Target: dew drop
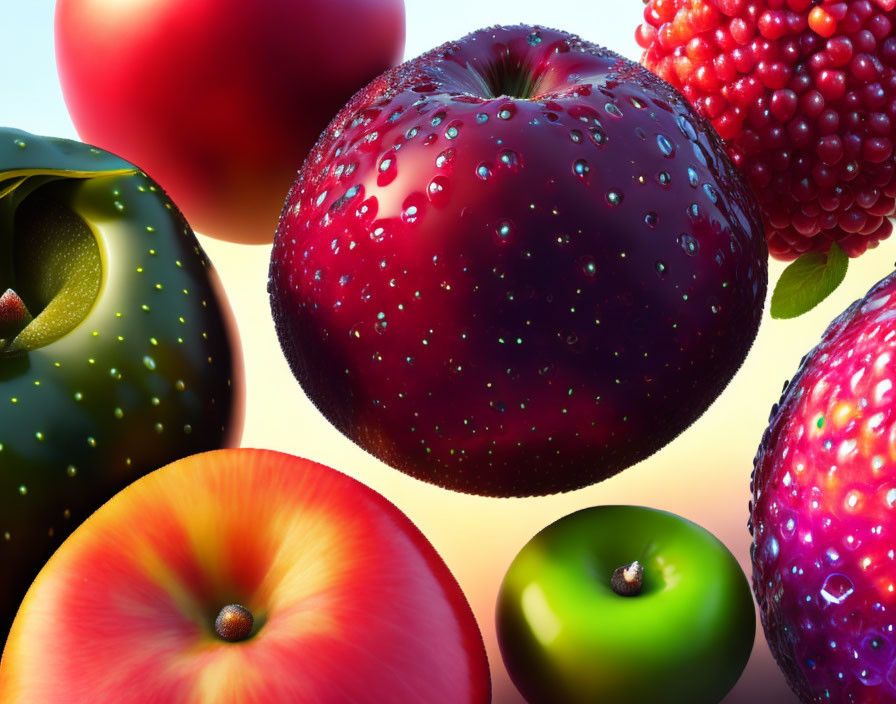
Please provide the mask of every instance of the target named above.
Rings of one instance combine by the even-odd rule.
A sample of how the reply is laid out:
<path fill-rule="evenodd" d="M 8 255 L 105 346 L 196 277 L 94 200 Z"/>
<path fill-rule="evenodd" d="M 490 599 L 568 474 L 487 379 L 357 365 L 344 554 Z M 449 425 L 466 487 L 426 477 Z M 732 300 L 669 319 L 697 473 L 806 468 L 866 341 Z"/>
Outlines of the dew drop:
<path fill-rule="evenodd" d="M 577 159 L 573 164 L 573 170 L 576 175 L 583 179 L 587 176 L 590 171 L 590 166 L 585 159 Z"/>
<path fill-rule="evenodd" d="M 623 113 L 620 109 L 615 103 L 610 102 L 605 105 L 606 112 L 614 117 L 619 118 L 623 117 Z"/>
<path fill-rule="evenodd" d="M 572 142 L 577 144 L 582 142 L 583 138 L 582 133 L 578 130 L 574 130 L 576 129 L 570 131 L 569 135 Z"/>
<path fill-rule="evenodd" d="M 492 175 L 491 169 L 487 163 L 483 162 L 479 164 L 476 170 L 476 174 L 478 178 L 484 181 L 488 180 Z"/>
<path fill-rule="evenodd" d="M 536 46 L 542 43 L 542 39 L 540 34 L 537 30 L 528 35 L 527 39 L 527 43 L 531 46 Z"/>
<path fill-rule="evenodd" d="M 435 164 L 437 168 L 442 168 L 450 162 L 453 158 L 455 154 L 455 149 L 447 149 L 438 155 L 435 160 Z"/>
<path fill-rule="evenodd" d="M 499 160 L 501 164 L 512 170 L 518 169 L 520 165 L 520 158 L 518 153 L 509 149 L 504 149 L 499 154 Z"/>
<path fill-rule="evenodd" d="M 660 184 L 664 186 L 668 186 L 671 182 L 671 175 L 668 171 L 663 171 L 658 174 L 658 179 Z"/>
<path fill-rule="evenodd" d="M 677 239 L 678 243 L 688 256 L 695 256 L 699 250 L 699 243 L 692 235 L 686 234 L 682 234 Z"/>
<path fill-rule="evenodd" d="M 495 229 L 496 236 L 499 243 L 504 244 L 508 242 L 514 233 L 514 226 L 511 220 L 506 219 L 499 222 Z"/>
<path fill-rule="evenodd" d="M 507 104 L 501 108 L 497 114 L 498 118 L 504 120 L 508 120 L 512 118 L 516 110 L 515 106 L 511 104 Z"/>
<path fill-rule="evenodd" d="M 437 205 L 442 204 L 447 200 L 448 192 L 448 177 L 441 175 L 436 175 L 429 183 L 427 187 L 427 195 L 430 201 Z"/>
<path fill-rule="evenodd" d="M 597 268 L 596 263 L 594 258 L 590 256 L 586 256 L 581 259 L 581 267 L 584 274 L 589 277 L 594 277 L 597 272 Z"/>
<path fill-rule="evenodd" d="M 645 219 L 645 224 L 652 228 L 656 228 L 658 221 L 658 216 L 656 212 L 651 211 L 646 214 Z"/>
<path fill-rule="evenodd" d="M 622 192 L 616 189 L 612 189 L 606 193 L 606 202 L 612 207 L 617 207 L 621 205 L 623 201 L 624 196 Z"/>
<path fill-rule="evenodd" d="M 688 175 L 689 183 L 692 187 L 696 188 L 699 182 L 699 178 L 696 170 L 692 167 L 688 167 Z"/>
<path fill-rule="evenodd" d="M 666 157 L 670 157 L 674 156 L 675 150 L 674 146 L 670 140 L 666 136 L 662 134 L 657 134 L 657 143 L 661 151 Z"/>
<path fill-rule="evenodd" d="M 841 605 L 854 591 L 854 586 L 852 581 L 846 575 L 839 573 L 833 573 L 826 578 L 820 592 L 821 596 L 829 603 Z"/>
<path fill-rule="evenodd" d="M 487 114 L 485 113 L 478 113 L 476 117 L 477 122 L 480 124 L 486 123 L 489 119 Z"/>
<path fill-rule="evenodd" d="M 655 270 L 660 276 L 664 276 L 668 270 L 667 265 L 663 262 L 658 260 L 655 264 Z"/>
<path fill-rule="evenodd" d="M 592 141 L 598 146 L 603 146 L 608 142 L 608 138 L 605 132 L 599 127 L 591 128 L 590 127 L 589 131 Z"/>
<path fill-rule="evenodd" d="M 406 223 L 411 224 L 415 222 L 419 219 L 419 212 L 417 206 L 411 205 L 404 210 L 401 215 L 402 220 Z"/>
<path fill-rule="evenodd" d="M 419 133 L 419 127 L 412 127 L 406 131 L 405 136 L 408 139 L 412 139 L 416 137 Z"/>
<path fill-rule="evenodd" d="M 446 114 L 444 111 L 438 111 L 433 117 L 431 121 L 431 126 L 435 127 L 439 126 L 443 120 Z"/>

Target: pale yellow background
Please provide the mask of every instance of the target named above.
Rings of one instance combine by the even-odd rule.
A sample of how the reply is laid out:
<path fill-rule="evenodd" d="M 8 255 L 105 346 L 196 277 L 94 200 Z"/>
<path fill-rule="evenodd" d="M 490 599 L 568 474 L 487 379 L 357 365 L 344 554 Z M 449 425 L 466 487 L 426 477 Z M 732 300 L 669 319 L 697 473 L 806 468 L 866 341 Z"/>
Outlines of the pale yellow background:
<path fill-rule="evenodd" d="M 466 591 L 481 626 L 489 652 L 497 704 L 520 704 L 522 700 L 509 682 L 496 647 L 493 620 L 494 599 L 503 573 L 515 554 L 536 531 L 565 514 L 587 506 L 609 503 L 633 503 L 670 510 L 706 526 L 726 543 L 748 571 L 749 539 L 746 528 L 751 463 L 771 406 L 778 398 L 783 382 L 793 374 L 801 357 L 815 344 L 829 321 L 893 268 L 896 240 L 852 263 L 845 285 L 815 311 L 795 321 L 773 321 L 766 316 L 754 347 L 740 373 L 708 413 L 678 439 L 655 456 L 601 484 L 566 495 L 527 500 L 494 500 L 455 494 L 412 480 L 372 459 L 330 427 L 303 395 L 282 357 L 270 317 L 266 288 L 269 247 L 244 247 L 202 238 L 202 243 L 217 266 L 235 312 L 245 354 L 248 401 L 244 444 L 295 453 L 341 469 L 376 489 L 400 506 L 433 542 Z M 538 22 L 577 33 L 636 59 L 638 55 L 632 36 L 643 6 L 639 0 L 494 0 L 456 0 L 450 3 L 408 0 L 408 57 L 482 26 L 498 23 Z M 0 123 L 39 133 L 76 137 L 61 99 L 53 61 L 52 34 L 52 0 L 0 0 Z M 770 658 L 761 631 L 749 667 L 725 704 L 792 704 L 796 702 Z M 783 267 L 773 263 L 770 274 L 773 284 Z"/>

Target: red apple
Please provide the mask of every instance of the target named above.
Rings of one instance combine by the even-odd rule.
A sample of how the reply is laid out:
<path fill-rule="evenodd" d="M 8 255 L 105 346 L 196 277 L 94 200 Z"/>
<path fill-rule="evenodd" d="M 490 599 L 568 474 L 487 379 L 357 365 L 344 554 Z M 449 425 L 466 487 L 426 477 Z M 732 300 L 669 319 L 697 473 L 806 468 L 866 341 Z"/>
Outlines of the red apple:
<path fill-rule="evenodd" d="M 692 423 L 720 393 L 746 356 L 759 324 L 766 288 L 766 253 L 758 207 L 712 129 L 678 93 L 637 64 L 567 33 L 536 27 L 489 28 L 444 45 L 379 77 L 347 105 L 316 144 L 284 206 L 272 258 L 270 289 L 280 342 L 305 392 L 341 431 L 382 460 L 414 476 L 454 489 L 494 495 L 542 494 L 577 488 L 607 477 L 651 455 Z"/>
<path fill-rule="evenodd" d="M 359 87 L 401 59 L 404 41 L 404 0 L 158 0 L 135 2 L 116 0 L 59 0 L 56 5 L 56 53 L 63 93 L 74 124 L 83 140 L 107 149 L 139 165 L 164 187 L 197 231 L 231 241 L 263 243 L 271 242 L 283 200 L 303 159 L 331 117 Z"/>
<path fill-rule="evenodd" d="M 17 615 L 0 664 L 0 701 L 24 704 L 74 701 L 98 704 L 129 702 L 197 703 L 238 702 L 269 703 L 486 704 L 491 694 L 484 644 L 469 606 L 451 573 L 419 530 L 393 505 L 363 484 L 320 464 L 267 450 L 219 450 L 186 458 L 138 480 L 99 509 L 57 551 L 35 580 Z"/>

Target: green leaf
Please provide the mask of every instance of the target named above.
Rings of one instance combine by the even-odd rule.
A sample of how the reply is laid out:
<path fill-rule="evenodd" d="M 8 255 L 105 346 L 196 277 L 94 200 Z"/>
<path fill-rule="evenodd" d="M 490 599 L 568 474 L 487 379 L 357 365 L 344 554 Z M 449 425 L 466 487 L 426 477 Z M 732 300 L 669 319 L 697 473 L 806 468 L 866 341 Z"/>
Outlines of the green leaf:
<path fill-rule="evenodd" d="M 837 243 L 832 243 L 828 253 L 811 252 L 803 255 L 788 266 L 779 278 L 771 299 L 771 317 L 778 319 L 795 318 L 811 310 L 834 291 L 845 279 L 849 258 Z"/>

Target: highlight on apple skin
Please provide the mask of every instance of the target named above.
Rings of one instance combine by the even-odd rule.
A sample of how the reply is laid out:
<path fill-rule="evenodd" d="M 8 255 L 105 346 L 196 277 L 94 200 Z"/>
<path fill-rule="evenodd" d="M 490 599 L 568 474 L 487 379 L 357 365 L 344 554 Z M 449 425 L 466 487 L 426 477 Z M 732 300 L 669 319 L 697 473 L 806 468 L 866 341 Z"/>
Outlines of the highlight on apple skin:
<path fill-rule="evenodd" d="M 274 451 L 242 449 L 210 452 L 180 460 L 133 483 L 93 514 L 55 553 L 34 582 L 19 610 L 0 664 L 0 703 L 43 704 L 50 702 L 209 704 L 232 702 L 317 704 L 343 702 L 358 704 L 487 704 L 490 700 L 489 672 L 483 641 L 467 601 L 452 574 L 421 532 L 394 505 L 356 480 L 320 464 Z"/>
<path fill-rule="evenodd" d="M 280 342 L 301 387 L 331 423 L 375 457 L 410 475 L 454 490 L 497 496 L 546 494 L 575 489 L 604 479 L 650 456 L 694 422 L 718 396 L 743 362 L 758 329 L 766 291 L 767 255 L 758 207 L 714 132 L 678 92 L 640 66 L 566 32 L 530 26 L 484 28 L 383 74 L 355 96 L 330 125 L 309 156 L 284 206 L 273 251 L 269 289 Z"/>
<path fill-rule="evenodd" d="M 71 530 L 120 489 L 142 475 L 185 455 L 239 444 L 244 414 L 241 352 L 230 310 L 214 269 L 181 214 L 157 184 L 131 164 L 107 152 L 77 142 L 36 136 L 10 128 L 0 128 L 0 419 L 0 645 L 4 641 L 16 609 L 37 572 Z"/>

